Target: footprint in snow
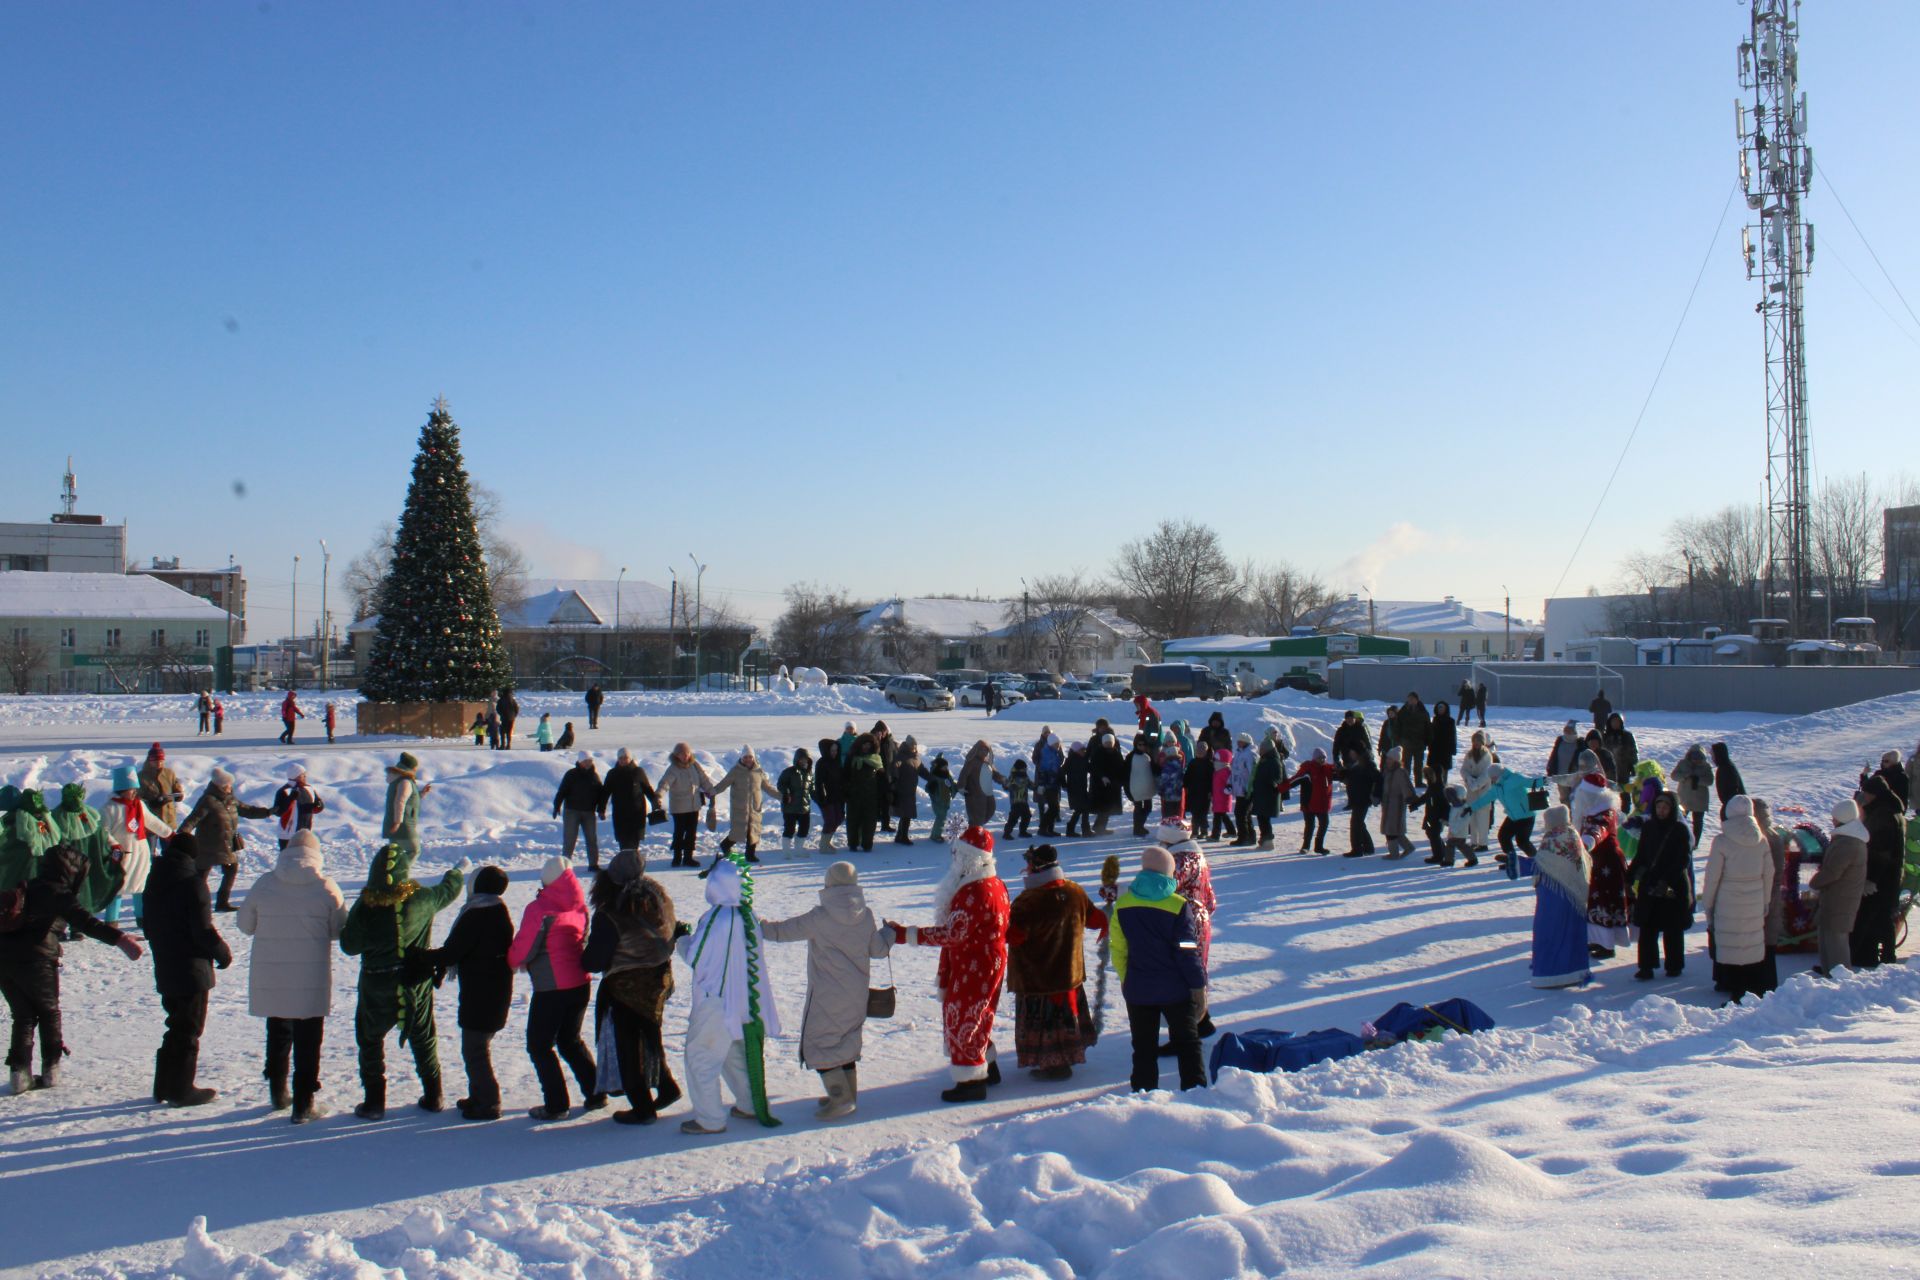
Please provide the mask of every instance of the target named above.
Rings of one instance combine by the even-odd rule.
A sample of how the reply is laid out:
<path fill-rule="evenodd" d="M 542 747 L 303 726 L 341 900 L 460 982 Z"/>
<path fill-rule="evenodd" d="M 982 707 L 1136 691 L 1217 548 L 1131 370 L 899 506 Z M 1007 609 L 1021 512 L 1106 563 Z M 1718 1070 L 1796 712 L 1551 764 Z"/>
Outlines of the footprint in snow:
<path fill-rule="evenodd" d="M 1920 1161 L 1912 1160 L 1888 1161 L 1871 1167 L 1870 1171 L 1878 1176 L 1895 1177 L 1920 1176 Z"/>
<path fill-rule="evenodd" d="M 1616 1168 L 1623 1173 L 1636 1176 L 1655 1175 L 1671 1171 L 1687 1163 L 1688 1158 L 1685 1153 L 1664 1148 L 1636 1148 L 1622 1153 L 1616 1160 Z"/>

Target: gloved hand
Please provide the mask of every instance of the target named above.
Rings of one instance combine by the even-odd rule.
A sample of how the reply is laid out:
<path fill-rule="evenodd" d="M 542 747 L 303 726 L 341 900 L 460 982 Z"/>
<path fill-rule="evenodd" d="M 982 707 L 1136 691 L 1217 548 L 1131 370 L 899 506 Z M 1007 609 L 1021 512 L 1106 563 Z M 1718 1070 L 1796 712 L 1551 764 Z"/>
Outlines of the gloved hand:
<path fill-rule="evenodd" d="M 216 969 L 223 971 L 229 969 L 232 963 L 232 958 L 230 953 L 216 958 L 214 962 Z"/>
<path fill-rule="evenodd" d="M 677 940 L 682 937 L 689 936 L 692 931 L 691 926 L 683 921 L 676 921 L 673 932 L 673 938 Z"/>
<path fill-rule="evenodd" d="M 457 869 L 463 876 L 470 875 L 473 869 L 473 863 L 470 857 L 463 857 L 457 865 Z"/>

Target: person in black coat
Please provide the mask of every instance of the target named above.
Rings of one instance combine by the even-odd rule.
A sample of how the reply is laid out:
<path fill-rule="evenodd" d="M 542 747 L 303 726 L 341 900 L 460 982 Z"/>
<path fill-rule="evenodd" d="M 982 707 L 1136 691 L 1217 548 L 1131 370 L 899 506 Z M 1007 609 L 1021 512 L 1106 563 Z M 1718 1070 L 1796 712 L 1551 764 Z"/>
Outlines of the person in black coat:
<path fill-rule="evenodd" d="M 499 691 L 495 706 L 498 720 L 498 749 L 512 749 L 513 728 L 519 712 L 519 704 L 510 688 L 504 688 Z"/>
<path fill-rule="evenodd" d="M 113 926 L 98 920 L 78 903 L 76 893 L 90 872 L 86 857 L 70 845 L 58 845 L 42 856 L 36 877 L 25 887 L 19 924 L 0 935 L 0 991 L 10 1011 L 12 1027 L 7 1059 L 13 1093 L 56 1085 L 61 1061 L 67 1051 L 63 1038 L 59 975 L 62 952 L 61 935 L 64 928 L 119 948 L 133 961 L 144 954 L 138 942 Z M 36 1031 L 40 1042 L 41 1075 L 30 1074 Z"/>
<path fill-rule="evenodd" d="M 1744 782 L 1738 769 L 1731 760 L 1729 751 L 1725 742 L 1715 742 L 1710 749 L 1710 755 L 1715 771 L 1714 781 L 1716 794 L 1720 802 L 1720 817 L 1724 822 L 1727 805 L 1734 796 L 1746 794 Z"/>
<path fill-rule="evenodd" d="M 599 868 L 598 819 L 604 818 L 607 800 L 603 795 L 603 785 L 590 755 L 582 753 L 574 766 L 563 775 L 553 802 L 553 816 L 563 819 L 564 856 L 571 862 L 580 835 L 584 833 L 590 870 Z"/>
<path fill-rule="evenodd" d="M 586 692 L 584 700 L 588 711 L 590 730 L 597 730 L 599 716 L 604 699 L 604 695 L 598 684 L 593 684 Z"/>
<path fill-rule="evenodd" d="M 1348 712 L 1334 732 L 1331 753 L 1335 762 L 1344 764 L 1349 755 L 1357 754 L 1371 761 L 1373 753 L 1373 744 L 1366 731 L 1364 724 L 1355 712 Z"/>
<path fill-rule="evenodd" d="M 601 786 L 598 798 L 599 810 L 610 811 L 617 851 L 638 849 L 645 835 L 650 812 L 660 811 L 663 807 L 651 782 L 643 768 L 633 759 L 627 748 L 621 747 Z"/>
<path fill-rule="evenodd" d="M 1088 805 L 1094 824 L 1091 834 L 1105 834 L 1108 830 L 1111 817 L 1123 811 L 1127 776 L 1127 758 L 1119 749 L 1116 736 L 1108 731 L 1091 742 L 1088 749 Z M 1086 832 L 1086 824 L 1083 819 L 1082 830 Z"/>
<path fill-rule="evenodd" d="M 1905 868 L 1901 816 L 1904 808 L 1883 776 L 1866 776 L 1857 797 L 1861 821 L 1868 831 L 1866 887 L 1851 935 L 1852 967 L 1869 968 L 1896 961 L 1895 939 L 1898 925 L 1898 897 Z"/>
<path fill-rule="evenodd" d="M 1194 759 L 1187 765 L 1185 773 L 1185 786 L 1193 836 L 1197 840 L 1206 838 L 1213 787 L 1214 764 L 1211 750 L 1203 745 L 1196 750 Z M 1216 830 L 1211 838 L 1218 839 L 1220 834 Z"/>
<path fill-rule="evenodd" d="M 1345 856 L 1358 857 L 1373 854 L 1375 847 L 1366 825 L 1367 812 L 1376 800 L 1380 784 L 1380 772 L 1370 757 L 1357 751 L 1349 751 L 1338 777 L 1346 788 L 1350 815 L 1350 847 Z"/>
<path fill-rule="evenodd" d="M 832 849 L 832 835 L 844 822 L 846 810 L 845 766 L 841 759 L 838 742 L 833 739 L 820 739 L 817 744 L 819 752 L 812 779 L 812 794 L 821 814 L 820 851 Z"/>
<path fill-rule="evenodd" d="M 440 947 L 411 953 L 407 961 L 438 986 L 451 970 L 459 980 L 458 1016 L 463 1064 L 468 1080 L 468 1094 L 455 1103 L 466 1120 L 490 1120 L 500 1118 L 500 1091 L 491 1060 L 491 1041 L 506 1025 L 513 995 L 513 973 L 506 956 L 514 934 L 513 917 L 502 899 L 509 882 L 503 869 L 489 864 L 475 872 L 471 893 Z"/>
<path fill-rule="evenodd" d="M 880 830 L 891 835 L 894 831 L 894 807 L 891 801 L 891 792 L 885 781 L 894 777 L 894 766 L 898 745 L 884 720 L 877 720 L 870 732 L 881 761 L 880 777 L 883 782 L 882 797 L 879 802 Z"/>
<path fill-rule="evenodd" d="M 1601 733 L 1596 730 L 1588 730 L 1583 741 L 1583 749 L 1594 753 L 1608 782 L 1617 788 L 1623 784 L 1619 774 L 1617 761 L 1611 750 L 1604 746 Z"/>
<path fill-rule="evenodd" d="M 1911 779 L 1897 751 L 1888 751 L 1883 754 L 1879 768 L 1875 769 L 1872 775 L 1884 779 L 1892 793 L 1898 799 L 1903 812 L 1912 802 Z M 1863 770 L 1860 779 L 1861 786 L 1864 787 L 1869 774 Z"/>
<path fill-rule="evenodd" d="M 1062 766 L 1062 775 L 1069 811 L 1065 832 L 1067 837 L 1092 834 L 1092 816 L 1090 809 L 1091 758 L 1084 744 L 1076 742 L 1072 744 Z M 1076 824 L 1082 829 L 1076 831 Z"/>
<path fill-rule="evenodd" d="M 1431 719 L 1427 757 L 1428 764 L 1439 769 L 1443 787 L 1451 772 L 1458 747 L 1457 725 L 1445 701 L 1438 701 L 1434 706 Z"/>
<path fill-rule="evenodd" d="M 232 953 L 213 924 L 212 903 L 204 872 L 199 868 L 194 836 L 176 832 L 151 870 L 146 892 L 144 921 L 153 961 L 156 987 L 166 1016 L 166 1028 L 155 1058 L 154 1101 L 177 1106 L 201 1106 L 215 1098 L 216 1090 L 195 1084 L 200 1037 L 204 1027 L 209 993 L 215 984 L 214 970 L 230 967 Z"/>
<path fill-rule="evenodd" d="M 1634 894 L 1634 921 L 1639 929 L 1637 980 L 1651 980 L 1664 945 L 1666 976 L 1679 976 L 1684 968 L 1684 934 L 1693 921 L 1692 844 L 1687 825 L 1681 818 L 1677 797 L 1670 791 L 1658 794 L 1640 831 L 1635 856 L 1627 872 Z"/>

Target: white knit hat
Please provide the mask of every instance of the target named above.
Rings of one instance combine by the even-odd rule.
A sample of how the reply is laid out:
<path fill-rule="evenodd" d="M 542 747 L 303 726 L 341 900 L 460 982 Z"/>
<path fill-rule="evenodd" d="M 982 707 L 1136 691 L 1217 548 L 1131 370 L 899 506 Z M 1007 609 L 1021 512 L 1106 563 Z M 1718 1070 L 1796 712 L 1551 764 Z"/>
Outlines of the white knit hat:
<path fill-rule="evenodd" d="M 570 863 L 563 857 L 559 855 L 553 855 L 542 865 L 540 874 L 543 888 L 550 886 L 564 874 L 570 870 Z"/>

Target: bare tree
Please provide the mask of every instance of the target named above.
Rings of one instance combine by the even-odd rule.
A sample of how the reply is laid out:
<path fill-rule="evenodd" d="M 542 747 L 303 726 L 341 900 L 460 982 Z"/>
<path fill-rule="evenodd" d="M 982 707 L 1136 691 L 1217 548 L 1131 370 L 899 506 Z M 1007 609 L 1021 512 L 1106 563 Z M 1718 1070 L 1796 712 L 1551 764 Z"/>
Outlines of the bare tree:
<path fill-rule="evenodd" d="M 1123 602 L 1122 611 L 1155 641 L 1210 633 L 1218 627 L 1236 584 L 1235 570 L 1223 550 L 1217 533 L 1208 526 L 1184 520 L 1162 520 L 1151 535 L 1123 544 L 1113 564 L 1114 585 Z"/>
<path fill-rule="evenodd" d="M 882 659 L 891 663 L 897 672 L 919 671 L 931 665 L 934 654 L 933 640 L 927 633 L 913 628 L 899 611 L 895 610 L 879 620 L 873 631 L 880 643 Z"/>
<path fill-rule="evenodd" d="M 1280 635 L 1301 624 L 1306 616 L 1322 610 L 1335 602 L 1335 593 L 1318 576 L 1303 571 L 1288 563 L 1260 564 L 1248 559 L 1239 569 L 1236 608 L 1237 626 L 1251 634 Z"/>
<path fill-rule="evenodd" d="M 471 499 L 476 527 L 486 557 L 496 610 L 504 613 L 525 602 L 528 566 L 524 552 L 500 530 L 505 503 L 497 492 L 476 482 L 471 484 Z M 381 523 L 369 545 L 346 563 L 340 582 L 350 601 L 355 622 L 370 616 L 376 611 L 378 592 L 391 564 L 396 528 L 391 521 Z"/>
<path fill-rule="evenodd" d="M 830 589 L 819 584 L 802 582 L 789 585 L 784 591 L 787 607 L 773 626 L 772 645 L 781 658 L 789 663 L 818 667 L 832 671 L 847 671 L 853 664 L 859 645 L 858 619 L 862 609 L 841 589 Z"/>
<path fill-rule="evenodd" d="M 1767 566 L 1767 531 L 1765 514 L 1755 507 L 1734 504 L 1706 517 L 1687 517 L 1675 521 L 1669 528 L 1668 547 L 1676 558 L 1691 564 L 1702 613 L 1711 608 L 1716 621 L 1728 629 L 1739 630 L 1764 611 L 1763 577 Z"/>
<path fill-rule="evenodd" d="M 51 645 L 34 639 L 27 627 L 15 627 L 5 642 L 0 644 L 0 670 L 4 670 L 13 694 L 24 695 L 32 692 L 34 678 L 44 667 L 51 650 Z"/>
<path fill-rule="evenodd" d="M 1825 481 L 1816 497 L 1811 514 L 1810 529 L 1816 572 L 1824 581 L 1837 616 L 1866 610 L 1865 584 L 1880 574 L 1882 509 L 1866 473 Z"/>
<path fill-rule="evenodd" d="M 1039 628 L 1058 655 L 1056 673 L 1063 673 L 1073 668 L 1076 652 L 1089 645 L 1093 636 L 1096 592 L 1082 570 L 1041 576 L 1033 581 L 1030 593 L 1033 611 Z"/>

